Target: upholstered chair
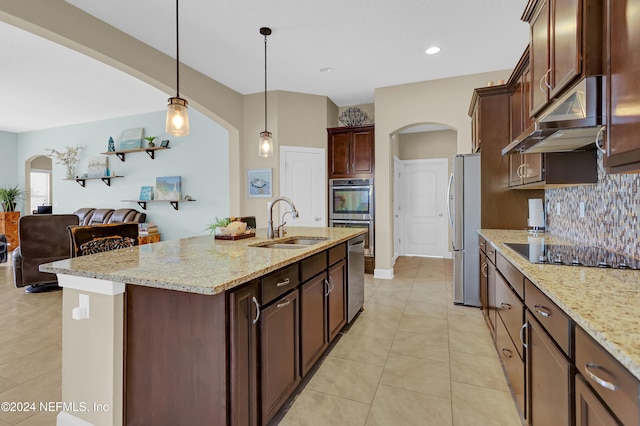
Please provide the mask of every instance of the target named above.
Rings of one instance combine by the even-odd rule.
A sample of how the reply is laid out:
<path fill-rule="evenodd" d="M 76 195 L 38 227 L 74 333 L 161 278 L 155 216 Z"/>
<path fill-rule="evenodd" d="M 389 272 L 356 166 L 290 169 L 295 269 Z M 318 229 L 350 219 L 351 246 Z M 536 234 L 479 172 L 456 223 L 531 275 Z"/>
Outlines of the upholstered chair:
<path fill-rule="evenodd" d="M 71 249 L 72 257 L 76 257 L 119 249 L 132 247 L 138 245 L 138 224 L 134 222 L 127 223 L 103 224 L 88 226 L 68 226 L 68 234 L 71 241 Z"/>
<path fill-rule="evenodd" d="M 74 214 L 53 214 L 51 215 L 29 215 L 20 217 L 18 225 L 19 246 L 13 252 L 12 258 L 14 277 L 14 283 L 16 287 L 27 287 L 25 291 L 31 293 L 55 290 L 59 289 L 56 274 L 39 272 L 39 265 L 71 257 L 69 237 L 67 231 L 67 226 L 79 224 L 79 218 Z"/>

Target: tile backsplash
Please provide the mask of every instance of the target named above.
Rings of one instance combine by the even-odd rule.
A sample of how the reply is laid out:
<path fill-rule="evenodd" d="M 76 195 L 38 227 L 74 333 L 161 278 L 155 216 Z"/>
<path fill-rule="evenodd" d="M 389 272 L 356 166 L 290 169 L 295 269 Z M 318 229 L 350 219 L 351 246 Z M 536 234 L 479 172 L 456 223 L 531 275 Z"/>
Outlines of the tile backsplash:
<path fill-rule="evenodd" d="M 640 258 L 640 226 L 639 222 L 640 206 L 640 174 L 606 174 L 602 167 L 602 156 L 599 152 L 598 157 L 598 184 L 561 188 L 549 188 L 545 190 L 545 200 L 547 219 L 547 230 L 550 234 L 571 240 L 584 245 L 591 245 L 612 250 L 627 255 Z M 580 202 L 585 202 L 585 216 L 580 218 Z M 557 214 L 557 204 L 560 204 L 560 215 Z"/>

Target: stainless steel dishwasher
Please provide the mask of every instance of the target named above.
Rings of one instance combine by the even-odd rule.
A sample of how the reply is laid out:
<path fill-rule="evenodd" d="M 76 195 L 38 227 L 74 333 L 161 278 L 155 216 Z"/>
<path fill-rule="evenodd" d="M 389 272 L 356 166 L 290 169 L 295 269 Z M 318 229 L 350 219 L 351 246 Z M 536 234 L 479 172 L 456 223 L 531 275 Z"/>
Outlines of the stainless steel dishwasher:
<path fill-rule="evenodd" d="M 348 240 L 348 267 L 347 322 L 351 322 L 358 312 L 363 307 L 364 301 L 364 234 Z"/>

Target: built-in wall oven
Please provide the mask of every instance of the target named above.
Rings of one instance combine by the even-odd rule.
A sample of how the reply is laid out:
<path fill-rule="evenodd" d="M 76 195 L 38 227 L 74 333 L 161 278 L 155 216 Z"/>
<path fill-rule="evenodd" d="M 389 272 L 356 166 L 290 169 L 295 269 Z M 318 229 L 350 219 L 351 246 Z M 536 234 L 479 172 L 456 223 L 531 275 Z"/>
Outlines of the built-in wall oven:
<path fill-rule="evenodd" d="M 363 178 L 359 179 L 331 179 L 329 182 L 329 227 L 363 228 L 369 231 L 365 235 L 365 256 L 374 256 L 374 193 L 373 178 Z"/>

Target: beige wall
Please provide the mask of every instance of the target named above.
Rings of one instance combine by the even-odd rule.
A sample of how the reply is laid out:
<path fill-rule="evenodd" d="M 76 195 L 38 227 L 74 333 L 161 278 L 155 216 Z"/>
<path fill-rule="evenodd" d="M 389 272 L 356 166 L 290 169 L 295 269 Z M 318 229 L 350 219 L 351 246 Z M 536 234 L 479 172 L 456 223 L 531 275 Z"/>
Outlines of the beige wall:
<path fill-rule="evenodd" d="M 467 153 L 471 151 L 471 124 L 468 110 L 472 94 L 474 88 L 486 86 L 488 81 L 507 80 L 511 70 L 487 73 L 375 89 L 376 131 L 376 268 L 381 270 L 381 274 L 392 269 L 393 249 L 392 191 L 393 185 L 393 153 L 398 152 L 394 146 L 399 138 L 392 136 L 402 129 L 416 125 L 433 123 L 445 125 L 457 132 L 457 153 Z"/>
<path fill-rule="evenodd" d="M 258 157 L 257 148 L 259 133 L 264 130 L 264 98 L 262 93 L 245 96 L 244 109 L 244 132 L 246 136 L 241 148 L 242 180 L 241 194 L 242 202 L 241 215 L 256 215 L 257 227 L 266 227 L 267 221 L 267 203 L 279 196 L 280 190 L 279 168 L 280 156 L 280 146 L 295 146 L 327 149 L 327 135 L 326 128 L 330 126 L 329 122 L 330 118 L 337 110 L 335 104 L 323 96 L 312 95 L 282 91 L 268 92 L 268 130 L 273 133 L 274 149 L 274 157 L 266 158 Z M 273 198 L 249 198 L 247 191 L 247 170 L 257 168 L 271 168 L 273 175 Z"/>
<path fill-rule="evenodd" d="M 457 133 L 452 130 L 444 130 L 438 131 L 423 132 L 400 134 L 399 143 L 393 145 L 398 145 L 399 156 L 399 160 L 431 159 L 436 158 L 448 158 L 450 166 L 452 158 L 457 152 L 456 146 L 457 142 Z"/>

